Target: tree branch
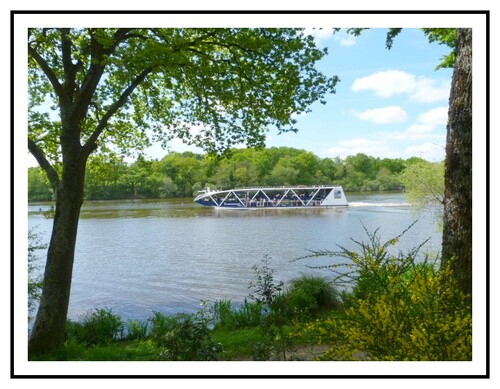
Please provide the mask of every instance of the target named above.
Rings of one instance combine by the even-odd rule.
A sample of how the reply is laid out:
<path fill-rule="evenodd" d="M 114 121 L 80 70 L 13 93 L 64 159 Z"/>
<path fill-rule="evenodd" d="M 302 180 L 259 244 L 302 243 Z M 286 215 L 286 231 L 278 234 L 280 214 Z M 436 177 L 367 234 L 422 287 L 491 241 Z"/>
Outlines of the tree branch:
<path fill-rule="evenodd" d="M 68 28 L 60 29 L 61 37 L 61 41 L 62 61 L 64 70 L 65 78 L 64 85 L 66 92 L 67 96 L 72 99 L 74 96 L 76 89 L 76 74 L 78 69 L 81 65 L 81 61 L 75 65 L 72 61 L 71 54 L 71 50 L 72 48 L 70 40 L 68 38 L 69 30 Z"/>
<path fill-rule="evenodd" d="M 38 64 L 44 73 L 48 78 L 56 93 L 61 100 L 65 97 L 65 93 L 63 88 L 55 74 L 47 63 L 39 53 L 35 49 L 28 45 L 28 52 L 31 56 Z"/>
<path fill-rule="evenodd" d="M 96 128 L 88 139 L 85 143 L 82 150 L 87 156 L 95 150 L 97 146 L 97 140 L 104 130 L 112 116 L 125 104 L 128 98 L 132 93 L 145 79 L 152 71 L 152 68 L 146 69 L 138 75 L 136 77 L 132 82 L 122 93 L 118 100 L 113 103 L 108 110 L 103 116 L 96 127 Z"/>
<path fill-rule="evenodd" d="M 60 183 L 60 180 L 57 172 L 50 163 L 43 152 L 34 141 L 28 138 L 28 149 L 35 158 L 42 169 L 46 172 L 46 173 L 55 194 L 56 190 Z"/>
<path fill-rule="evenodd" d="M 106 48 L 97 40 L 91 31 L 91 41 L 90 48 L 91 64 L 84 80 L 81 85 L 77 98 L 79 101 L 79 106 L 83 108 L 75 112 L 75 121 L 78 122 L 84 117 L 90 104 L 95 91 L 104 71 L 104 67 L 102 63 L 103 56 L 110 56 L 119 44 L 132 36 L 129 32 L 133 29 L 118 29 L 114 35 L 114 42 L 110 47 Z"/>

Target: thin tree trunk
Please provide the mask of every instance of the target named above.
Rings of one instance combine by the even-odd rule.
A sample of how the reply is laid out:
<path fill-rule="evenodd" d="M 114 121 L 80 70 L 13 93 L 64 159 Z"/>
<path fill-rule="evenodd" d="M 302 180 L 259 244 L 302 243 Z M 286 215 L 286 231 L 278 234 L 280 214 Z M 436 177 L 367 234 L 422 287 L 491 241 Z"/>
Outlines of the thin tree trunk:
<path fill-rule="evenodd" d="M 458 29 L 456 59 L 450 95 L 450 104 L 447 130 L 445 174 L 444 222 L 442 248 L 442 267 L 446 266 L 450 261 L 454 275 L 463 291 L 467 293 L 472 293 L 472 29 Z"/>
<path fill-rule="evenodd" d="M 43 283 L 43 290 L 37 314 L 29 342 L 29 355 L 50 351 L 62 345 L 64 341 L 64 332 L 69 302 L 77 232 L 80 210 L 83 200 L 83 195 L 85 163 L 76 159 L 73 163 L 66 164 L 61 182 L 55 193 L 56 201 L 56 207 L 51 240 L 49 245 Z"/>

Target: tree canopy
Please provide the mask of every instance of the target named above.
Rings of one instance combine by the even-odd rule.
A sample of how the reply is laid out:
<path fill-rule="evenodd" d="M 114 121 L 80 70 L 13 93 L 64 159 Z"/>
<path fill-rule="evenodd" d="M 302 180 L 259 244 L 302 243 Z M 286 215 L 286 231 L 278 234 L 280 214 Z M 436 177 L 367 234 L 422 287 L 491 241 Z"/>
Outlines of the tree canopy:
<path fill-rule="evenodd" d="M 410 202 L 415 205 L 419 210 L 427 205 L 438 204 L 444 205 L 444 161 L 440 163 L 431 163 L 424 160 L 410 164 L 402 173 L 400 178 L 405 188 L 405 192 Z"/>
<path fill-rule="evenodd" d="M 166 142 L 176 136 L 191 144 L 195 144 L 210 152 L 221 153 L 232 145 L 242 143 L 252 146 L 263 145 L 265 132 L 275 127 L 278 132 L 295 131 L 293 115 L 307 111 L 312 103 L 323 99 L 325 94 L 334 92 L 337 77 L 329 78 L 317 71 L 313 65 L 327 53 L 315 47 L 314 39 L 297 29 L 30 29 L 29 34 L 29 129 L 30 149 L 36 157 L 42 152 L 50 163 L 62 160 L 59 139 L 63 117 L 78 124 L 81 143 L 88 152 L 98 147 L 102 152 L 112 148 L 127 153 L 148 146 L 151 140 Z"/>

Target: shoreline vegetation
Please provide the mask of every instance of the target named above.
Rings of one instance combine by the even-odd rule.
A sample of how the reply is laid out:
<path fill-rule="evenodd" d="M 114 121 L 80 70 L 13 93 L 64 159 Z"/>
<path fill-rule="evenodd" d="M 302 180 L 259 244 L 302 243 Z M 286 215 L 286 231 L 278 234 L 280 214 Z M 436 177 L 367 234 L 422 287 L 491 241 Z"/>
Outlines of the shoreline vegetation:
<path fill-rule="evenodd" d="M 437 259 L 416 260 L 421 245 L 404 253 L 391 254 L 396 250 L 399 238 L 410 230 L 411 226 L 399 235 L 382 243 L 377 230 L 373 233 L 366 230 L 367 241 L 353 241 L 357 246 L 356 252 L 340 247 L 334 252 L 313 252 L 306 257 L 295 259 L 314 269 L 318 257 L 331 257 L 332 279 L 304 275 L 285 284 L 275 278 L 271 258 L 267 255 L 253 267 L 254 276 L 243 304 L 237 305 L 228 300 L 204 301 L 199 311 L 193 314 L 166 315 L 155 311 L 147 321 L 124 320 L 109 308 L 97 308 L 80 317 L 79 321 L 67 321 L 64 345 L 50 353 L 30 356 L 31 360 L 84 361 L 230 361 L 357 360 L 384 361 L 394 360 L 423 361 L 468 361 L 472 359 L 472 322 L 470 296 L 463 294 L 450 274 L 450 268 L 441 269 Z"/>
<path fill-rule="evenodd" d="M 139 156 L 134 162 L 128 163 L 122 158 L 115 155 L 104 156 L 100 155 L 92 157 L 87 165 L 85 184 L 85 200 L 151 199 L 158 198 L 185 198 L 197 195 L 198 191 L 206 187 L 227 189 L 237 187 L 255 186 L 308 185 L 334 184 L 343 186 L 345 192 L 397 191 L 403 190 L 402 172 L 407 168 L 416 164 L 436 165 L 417 157 L 406 159 L 377 158 L 361 153 L 344 158 L 321 158 L 308 151 L 285 147 L 264 149 L 231 149 L 228 157 L 220 159 L 205 155 L 188 152 L 179 153 L 171 152 L 159 160 L 146 158 Z M 28 201 L 53 201 L 53 192 L 45 174 L 40 167 L 30 167 L 28 171 Z"/>

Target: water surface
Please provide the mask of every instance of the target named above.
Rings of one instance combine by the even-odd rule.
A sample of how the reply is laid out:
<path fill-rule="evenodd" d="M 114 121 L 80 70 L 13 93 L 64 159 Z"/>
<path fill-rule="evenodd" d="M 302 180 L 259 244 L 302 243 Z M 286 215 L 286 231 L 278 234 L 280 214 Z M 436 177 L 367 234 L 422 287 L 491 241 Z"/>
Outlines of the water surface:
<path fill-rule="evenodd" d="M 69 314 L 72 320 L 93 308 L 110 308 L 124 318 L 143 320 L 151 316 L 153 311 L 168 313 L 193 312 L 200 308 L 200 301 L 227 298 L 239 304 L 249 293 L 248 284 L 254 277 L 252 266 L 260 263 L 267 254 L 276 273 L 275 278 L 286 282 L 305 273 L 331 277 L 330 271 L 309 269 L 306 264 L 331 264 L 333 259 L 325 258 L 312 262 L 292 260 L 308 254 L 310 250 L 336 250 L 338 245 L 355 248 L 351 239 L 366 240 L 365 226 L 370 232 L 378 228 L 382 240 L 391 238 L 399 234 L 417 219 L 413 211 L 400 193 L 388 194 L 347 194 L 350 207 L 329 209 L 263 210 L 216 210 L 194 204 L 191 199 L 175 200 L 102 201 L 86 202 L 82 208 L 76 250 Z M 440 248 L 441 234 L 437 231 L 435 215 L 439 209 L 420 214 L 415 225 L 401 240 L 396 248 L 406 250 L 430 238 L 423 251 L 437 252 Z M 38 211 L 49 209 L 50 205 L 44 202 L 29 205 L 29 227 L 36 226 L 45 241 L 49 241 L 52 221 L 46 218 Z"/>

